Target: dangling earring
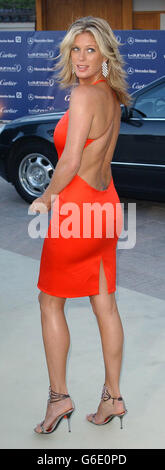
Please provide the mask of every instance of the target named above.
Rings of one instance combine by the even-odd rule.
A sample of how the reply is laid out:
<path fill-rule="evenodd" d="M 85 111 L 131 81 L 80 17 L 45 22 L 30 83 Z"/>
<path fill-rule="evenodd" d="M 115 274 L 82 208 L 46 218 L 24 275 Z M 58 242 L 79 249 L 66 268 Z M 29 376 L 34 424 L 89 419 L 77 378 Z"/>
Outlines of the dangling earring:
<path fill-rule="evenodd" d="M 72 65 L 72 74 L 76 73 L 75 72 L 73 64 Z"/>
<path fill-rule="evenodd" d="M 107 63 L 105 60 L 102 64 L 102 73 L 104 77 L 107 77 L 108 73 L 108 68 Z"/>

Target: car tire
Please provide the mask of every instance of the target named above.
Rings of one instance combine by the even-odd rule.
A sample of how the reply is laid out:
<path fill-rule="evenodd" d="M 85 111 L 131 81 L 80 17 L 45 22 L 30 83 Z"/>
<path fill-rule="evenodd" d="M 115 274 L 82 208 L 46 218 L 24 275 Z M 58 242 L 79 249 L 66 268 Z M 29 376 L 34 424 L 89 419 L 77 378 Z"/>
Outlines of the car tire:
<path fill-rule="evenodd" d="M 13 183 L 17 191 L 22 198 L 27 202 L 31 203 L 35 199 L 42 196 L 47 186 L 49 185 L 53 172 L 58 160 L 56 150 L 53 150 L 49 144 L 42 142 L 31 141 L 24 143 L 16 149 L 16 154 L 14 154 L 13 177 Z"/>

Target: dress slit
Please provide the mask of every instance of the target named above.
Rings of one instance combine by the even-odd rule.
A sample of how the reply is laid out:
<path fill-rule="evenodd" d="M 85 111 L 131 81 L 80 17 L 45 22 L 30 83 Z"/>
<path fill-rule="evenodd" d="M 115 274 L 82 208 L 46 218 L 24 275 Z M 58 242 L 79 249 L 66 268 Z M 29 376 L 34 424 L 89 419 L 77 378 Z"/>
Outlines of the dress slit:
<path fill-rule="evenodd" d="M 99 265 L 98 282 L 98 292 L 99 294 L 104 293 L 109 293 L 109 290 L 108 277 L 106 273 L 106 270 L 104 262 L 103 256 L 102 254 L 99 260 Z M 102 266 L 102 272 L 105 274 L 103 275 L 104 279 L 103 284 L 105 285 L 106 283 L 106 290 L 104 286 L 103 288 L 101 287 L 100 289 L 100 276 L 101 264 Z M 101 283 L 102 285 L 102 280 Z"/>

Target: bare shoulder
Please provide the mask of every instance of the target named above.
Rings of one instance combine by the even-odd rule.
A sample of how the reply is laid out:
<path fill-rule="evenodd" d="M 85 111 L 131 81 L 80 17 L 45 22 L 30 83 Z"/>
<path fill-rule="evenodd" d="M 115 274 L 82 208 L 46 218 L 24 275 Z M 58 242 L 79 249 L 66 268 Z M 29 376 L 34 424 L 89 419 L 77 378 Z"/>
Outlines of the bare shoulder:
<path fill-rule="evenodd" d="M 70 97 L 70 106 L 75 106 L 80 105 L 84 107 L 85 109 L 87 106 L 89 111 L 89 104 L 90 106 L 95 102 L 95 98 L 94 87 L 91 85 L 78 85 L 78 86 L 72 89 Z"/>

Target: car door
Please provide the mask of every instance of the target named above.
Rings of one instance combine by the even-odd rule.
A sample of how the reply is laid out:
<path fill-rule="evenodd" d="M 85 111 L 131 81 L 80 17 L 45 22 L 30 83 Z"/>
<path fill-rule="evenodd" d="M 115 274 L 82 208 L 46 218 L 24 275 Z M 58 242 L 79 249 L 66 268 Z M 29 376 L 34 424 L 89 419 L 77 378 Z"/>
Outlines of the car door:
<path fill-rule="evenodd" d="M 138 94 L 133 104 L 133 109 L 130 108 L 130 114 L 127 122 L 121 122 L 120 134 L 118 140 L 112 164 L 113 173 L 116 184 L 118 186 L 120 194 L 128 194 L 144 197 L 154 198 L 158 200 L 165 200 L 165 80 L 163 82 L 153 86 L 146 90 L 144 89 Z M 144 113 L 145 117 L 141 116 L 138 111 Z"/>

